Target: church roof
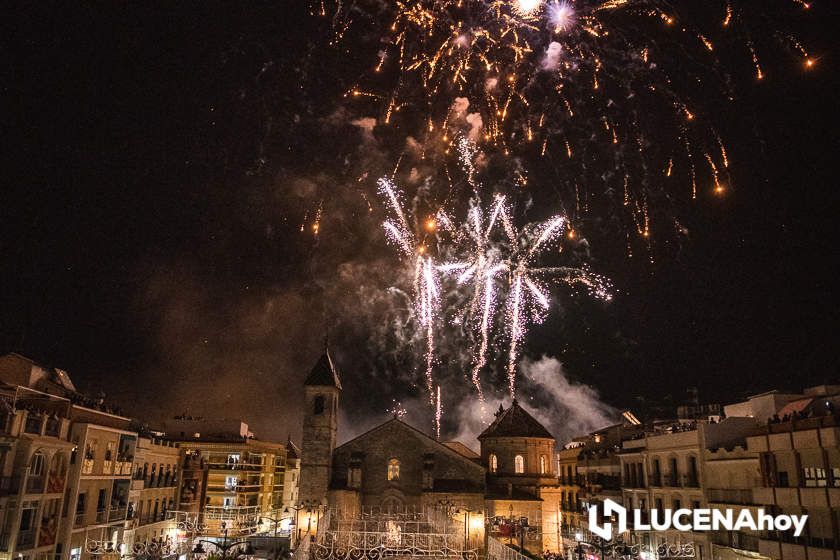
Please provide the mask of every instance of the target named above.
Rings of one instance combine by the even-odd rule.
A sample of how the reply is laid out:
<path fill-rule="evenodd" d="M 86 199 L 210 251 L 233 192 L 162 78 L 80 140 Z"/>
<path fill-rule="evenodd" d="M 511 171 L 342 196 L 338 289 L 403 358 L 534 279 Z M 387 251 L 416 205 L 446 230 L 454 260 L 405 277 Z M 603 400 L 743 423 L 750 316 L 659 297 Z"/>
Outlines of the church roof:
<path fill-rule="evenodd" d="M 441 443 L 457 453 L 466 457 L 470 459 L 480 459 L 480 455 L 479 455 L 469 448 L 464 444 L 458 441 L 449 441 Z"/>
<path fill-rule="evenodd" d="M 494 421 L 478 437 L 479 440 L 491 437 L 523 437 L 555 439 L 552 434 L 530 414 L 521 407 L 514 398 L 512 405 L 506 410 L 501 408 Z"/>
<path fill-rule="evenodd" d="M 304 382 L 304 386 L 333 386 L 342 390 L 340 379 L 337 371 L 335 368 L 328 349 L 326 347 L 324 352 L 319 359 Z"/>

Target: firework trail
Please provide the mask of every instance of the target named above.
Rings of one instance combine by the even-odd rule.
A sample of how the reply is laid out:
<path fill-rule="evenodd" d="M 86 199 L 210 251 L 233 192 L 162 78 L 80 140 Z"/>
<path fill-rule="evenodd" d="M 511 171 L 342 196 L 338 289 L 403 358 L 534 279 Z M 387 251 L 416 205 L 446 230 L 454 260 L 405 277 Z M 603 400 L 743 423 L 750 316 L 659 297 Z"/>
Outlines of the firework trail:
<path fill-rule="evenodd" d="M 386 197 L 390 211 L 397 220 L 389 219 L 382 224 L 389 240 L 400 248 L 406 258 L 411 259 L 414 269 L 414 279 L 413 286 L 416 317 L 425 332 L 426 347 L 425 356 L 425 380 L 430 404 L 434 404 L 433 379 L 433 372 L 435 352 L 435 327 L 438 319 L 440 290 L 438 285 L 437 270 L 430 256 L 426 255 L 426 245 L 420 242 L 410 226 L 400 202 L 400 197 L 396 188 L 392 181 L 384 177 L 378 181 L 380 193 Z"/>
<path fill-rule="evenodd" d="M 649 245 L 651 200 L 670 205 L 696 198 L 698 178 L 705 193 L 722 196 L 729 185 L 728 160 L 713 121 L 721 103 L 732 101 L 740 67 L 755 67 L 755 80 L 765 78 L 760 58 L 773 52 L 771 43 L 779 43 L 808 70 L 817 60 L 794 38 L 775 27 L 811 6 L 802 0 L 782 0 L 772 3 L 743 0 L 712 0 L 701 3 L 675 0 L 417 0 L 410 2 L 341 1 L 319 5 L 317 12 L 331 15 L 337 43 L 351 40 L 357 21 L 371 21 L 383 45 L 370 72 L 347 91 L 348 98 L 361 100 L 360 108 L 382 103 L 380 123 L 398 125 L 436 151 L 452 147 L 458 131 L 468 131 L 469 137 L 497 156 L 543 159 L 559 169 L 563 188 L 561 196 L 574 197 L 581 212 L 588 211 L 594 195 Z M 674 186 L 684 182 L 691 188 L 675 192 Z M 704 170 L 695 168 L 695 162 L 705 162 Z"/>

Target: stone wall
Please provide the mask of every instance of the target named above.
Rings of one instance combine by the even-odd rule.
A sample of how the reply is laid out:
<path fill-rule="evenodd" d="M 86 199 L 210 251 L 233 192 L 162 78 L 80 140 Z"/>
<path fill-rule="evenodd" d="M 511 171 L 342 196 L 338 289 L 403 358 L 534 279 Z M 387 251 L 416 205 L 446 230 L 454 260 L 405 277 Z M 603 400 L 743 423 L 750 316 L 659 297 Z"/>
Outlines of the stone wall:
<path fill-rule="evenodd" d="M 429 492 L 453 492 L 483 496 L 485 483 L 483 466 L 455 452 L 415 429 L 398 420 L 392 420 L 338 448 L 334 453 L 332 485 L 334 489 L 357 487 L 360 492 L 360 501 L 363 506 L 417 507 L 423 506 L 423 494 Z M 399 460 L 399 478 L 388 480 L 388 464 L 393 459 Z M 347 478 L 351 466 L 360 470 L 360 478 L 356 484 Z"/>

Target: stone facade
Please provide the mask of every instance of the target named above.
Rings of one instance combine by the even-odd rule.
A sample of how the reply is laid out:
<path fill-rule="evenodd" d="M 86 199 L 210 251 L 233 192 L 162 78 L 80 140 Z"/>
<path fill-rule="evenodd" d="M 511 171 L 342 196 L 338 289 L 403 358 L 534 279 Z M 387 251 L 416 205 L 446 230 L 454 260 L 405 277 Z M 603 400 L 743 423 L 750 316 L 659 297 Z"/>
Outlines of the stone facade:
<path fill-rule="evenodd" d="M 328 351 L 326 350 L 311 372 L 305 383 L 304 412 L 300 468 L 299 499 L 302 504 L 325 503 L 331 477 L 332 455 L 336 445 L 338 408 L 341 384 Z"/>
<path fill-rule="evenodd" d="M 450 499 L 454 502 L 481 503 L 485 489 L 485 472 L 482 466 L 399 420 L 393 419 L 337 448 L 333 454 L 331 489 L 356 491 L 359 496 L 359 504 L 364 507 L 380 506 L 391 509 L 410 507 L 418 508 L 441 499 Z"/>

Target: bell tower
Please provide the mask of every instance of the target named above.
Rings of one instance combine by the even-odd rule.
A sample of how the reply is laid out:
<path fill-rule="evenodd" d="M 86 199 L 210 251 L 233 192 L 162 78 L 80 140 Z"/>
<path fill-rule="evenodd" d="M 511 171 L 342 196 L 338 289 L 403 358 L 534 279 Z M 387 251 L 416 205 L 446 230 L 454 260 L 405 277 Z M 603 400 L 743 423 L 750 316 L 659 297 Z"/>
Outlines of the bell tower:
<path fill-rule="evenodd" d="M 301 504 L 325 503 L 331 476 L 332 455 L 336 445 L 338 405 L 342 387 L 338 373 L 335 368 L 328 349 L 325 344 L 324 352 L 311 371 L 304 383 L 304 408 L 299 489 L 299 500 Z"/>

